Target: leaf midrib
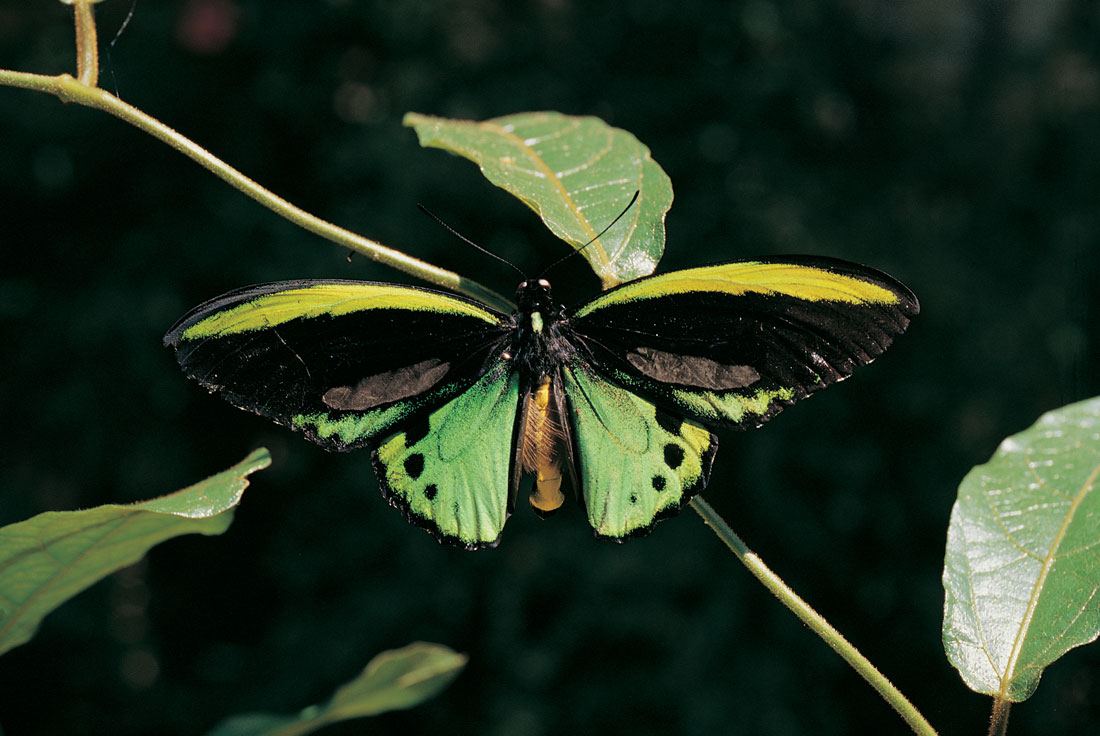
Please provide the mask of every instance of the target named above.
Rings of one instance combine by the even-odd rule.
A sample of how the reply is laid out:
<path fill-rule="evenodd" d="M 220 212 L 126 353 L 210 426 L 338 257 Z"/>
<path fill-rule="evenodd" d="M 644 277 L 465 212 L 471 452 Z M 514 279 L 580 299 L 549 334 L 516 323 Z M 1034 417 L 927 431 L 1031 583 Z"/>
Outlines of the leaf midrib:
<path fill-rule="evenodd" d="M 1100 475 L 1100 463 L 1090 473 L 1074 497 L 1072 504 L 1057 532 L 1043 561 L 1040 574 L 1032 588 L 1032 592 L 1021 625 L 1018 630 L 1004 674 L 1002 675 L 998 696 L 1003 699 L 1007 698 L 1008 685 L 1013 678 L 1021 653 L 1044 587 L 1045 581 L 1057 557 L 1057 551 L 1080 504 Z M 1035 474 L 1033 468 L 1028 468 L 1039 483 L 1046 485 L 1044 481 Z"/>
<path fill-rule="evenodd" d="M 483 128 L 490 129 L 515 142 L 520 149 L 526 151 L 538 166 L 554 184 L 581 225 L 590 236 L 595 236 L 596 232 L 587 219 L 581 215 L 579 209 L 557 175 L 546 163 L 542 156 L 523 139 L 511 131 L 496 123 L 490 121 L 486 121 L 479 124 Z M 602 262 L 606 265 L 610 259 L 600 241 L 591 244 L 601 256 Z M 573 129 L 579 125 L 579 121 L 572 121 Z"/>

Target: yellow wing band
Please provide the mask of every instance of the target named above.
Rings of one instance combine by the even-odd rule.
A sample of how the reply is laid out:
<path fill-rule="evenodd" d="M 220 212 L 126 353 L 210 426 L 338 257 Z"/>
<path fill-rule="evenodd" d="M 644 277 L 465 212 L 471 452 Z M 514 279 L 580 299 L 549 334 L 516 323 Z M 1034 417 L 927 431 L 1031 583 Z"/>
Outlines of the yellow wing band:
<path fill-rule="evenodd" d="M 293 288 L 262 295 L 235 307 L 212 314 L 187 328 L 180 336 L 186 340 L 217 337 L 269 328 L 292 320 L 325 316 L 333 317 L 359 311 L 386 309 L 429 312 L 474 317 L 495 325 L 500 323 L 499 315 L 465 301 L 434 292 L 394 285 L 364 283 L 360 284 L 319 284 L 298 288 Z"/>
<path fill-rule="evenodd" d="M 788 296 L 807 301 L 829 301 L 856 304 L 898 304 L 902 301 L 895 292 L 880 285 L 851 276 L 834 273 L 826 269 L 794 264 L 751 262 L 738 262 L 727 264 L 687 269 L 647 278 L 611 291 L 594 299 L 577 311 L 576 316 L 581 317 L 597 309 L 611 305 L 686 293 L 712 292 L 733 295 L 755 294 Z"/>

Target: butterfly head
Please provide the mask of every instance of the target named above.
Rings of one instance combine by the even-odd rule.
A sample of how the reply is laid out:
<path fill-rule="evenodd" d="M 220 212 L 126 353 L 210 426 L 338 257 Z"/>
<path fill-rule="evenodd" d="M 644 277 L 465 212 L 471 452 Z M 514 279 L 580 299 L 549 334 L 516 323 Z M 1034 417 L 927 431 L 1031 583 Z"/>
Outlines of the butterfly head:
<path fill-rule="evenodd" d="M 556 317 L 560 311 L 560 306 L 556 305 L 552 297 L 550 283 L 545 279 L 526 279 L 517 286 L 516 298 L 518 312 L 528 315 L 538 314 L 544 319 Z"/>

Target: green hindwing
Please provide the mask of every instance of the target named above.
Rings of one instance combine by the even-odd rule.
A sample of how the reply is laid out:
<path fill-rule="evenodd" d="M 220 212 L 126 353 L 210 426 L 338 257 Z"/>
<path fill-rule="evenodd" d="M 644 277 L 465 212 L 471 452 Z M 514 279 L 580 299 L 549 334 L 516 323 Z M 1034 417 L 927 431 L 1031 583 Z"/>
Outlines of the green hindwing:
<path fill-rule="evenodd" d="M 805 394 L 794 387 L 761 387 L 748 391 L 718 391 L 710 389 L 695 389 L 667 386 L 654 388 L 653 384 L 621 371 L 617 371 L 612 374 L 612 380 L 623 386 L 646 395 L 653 394 L 663 399 L 662 403 L 687 416 L 693 417 L 710 426 L 754 427 L 761 424 L 784 406 L 792 403 Z"/>
<path fill-rule="evenodd" d="M 513 438 L 519 398 L 519 376 L 504 360 L 474 385 L 425 417 L 403 426 L 380 443 L 374 453 L 375 470 L 384 496 L 413 523 L 425 528 L 440 540 L 470 549 L 495 546 L 512 508 L 510 489 Z"/>
<path fill-rule="evenodd" d="M 717 444 L 713 434 L 695 422 L 681 419 L 659 409 L 654 404 L 598 375 L 581 361 L 562 369 L 563 388 L 568 399 L 575 470 L 589 521 L 597 536 L 620 541 L 648 533 L 658 519 L 675 513 L 706 485 Z"/>

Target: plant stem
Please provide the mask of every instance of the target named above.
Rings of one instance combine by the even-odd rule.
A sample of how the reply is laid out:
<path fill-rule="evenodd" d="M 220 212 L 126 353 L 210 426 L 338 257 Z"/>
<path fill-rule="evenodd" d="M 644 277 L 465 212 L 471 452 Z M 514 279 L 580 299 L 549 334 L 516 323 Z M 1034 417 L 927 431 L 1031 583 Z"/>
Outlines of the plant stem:
<path fill-rule="evenodd" d="M 1006 736 L 1010 710 L 1012 702 L 999 696 L 995 696 L 989 724 L 988 736 Z"/>
<path fill-rule="evenodd" d="M 691 505 L 748 570 L 774 595 L 805 624 L 820 637 L 847 662 L 898 712 L 915 733 L 927 736 L 935 736 L 936 732 L 928 722 L 893 684 L 883 675 L 851 644 L 818 613 L 803 600 L 763 563 L 700 495 L 692 500 Z"/>
<path fill-rule="evenodd" d="M 127 122 L 176 149 L 243 193 L 304 229 L 367 257 L 440 287 L 462 293 L 507 313 L 512 311 L 513 305 L 507 298 L 469 279 L 414 258 L 324 220 L 301 209 L 264 188 L 189 139 L 152 117 L 96 86 L 98 71 L 94 19 L 88 0 L 75 0 L 79 80 L 67 74 L 51 76 L 0 70 L 0 86 L 10 86 L 53 94 L 64 102 L 71 102 L 106 112 Z"/>
<path fill-rule="evenodd" d="M 77 52 L 77 59 L 78 81 L 89 87 L 96 87 L 98 83 L 98 56 L 97 35 L 92 4 L 91 0 L 74 0 L 75 41 Z"/>

